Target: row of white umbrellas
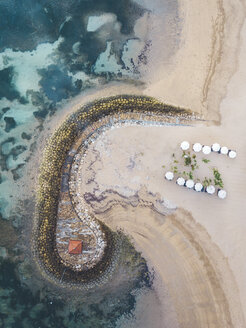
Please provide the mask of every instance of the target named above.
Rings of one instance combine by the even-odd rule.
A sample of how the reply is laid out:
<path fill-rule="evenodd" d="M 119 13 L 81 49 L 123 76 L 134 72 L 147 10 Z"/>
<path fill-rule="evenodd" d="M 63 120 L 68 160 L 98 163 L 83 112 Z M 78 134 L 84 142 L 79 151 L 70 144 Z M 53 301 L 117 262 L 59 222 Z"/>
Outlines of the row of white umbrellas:
<path fill-rule="evenodd" d="M 220 144 L 216 143 L 215 142 L 212 146 L 202 145 L 199 143 L 195 143 L 192 147 L 193 151 L 198 153 L 199 152 L 201 151 L 206 155 L 210 154 L 212 151 L 215 152 L 220 153 L 224 155 L 228 155 L 229 158 L 235 158 L 237 155 L 236 151 L 228 149 L 228 147 L 224 146 L 221 147 Z M 190 145 L 188 141 L 183 141 L 180 146 L 183 151 L 185 151 L 189 149 L 190 147 Z"/>
<path fill-rule="evenodd" d="M 204 191 L 211 195 L 215 193 L 216 190 L 214 186 L 212 185 L 205 187 L 199 182 L 196 182 L 196 183 L 191 179 L 186 180 L 182 177 L 178 177 L 176 181 L 176 183 L 180 186 L 184 186 L 188 188 L 189 189 L 193 189 L 198 192 Z M 222 199 L 226 198 L 227 193 L 226 192 L 226 191 L 222 189 L 218 189 L 217 193 L 218 197 Z M 165 177 L 168 181 L 172 181 L 174 178 L 174 173 L 170 171 L 168 171 L 167 173 L 166 171 Z"/>

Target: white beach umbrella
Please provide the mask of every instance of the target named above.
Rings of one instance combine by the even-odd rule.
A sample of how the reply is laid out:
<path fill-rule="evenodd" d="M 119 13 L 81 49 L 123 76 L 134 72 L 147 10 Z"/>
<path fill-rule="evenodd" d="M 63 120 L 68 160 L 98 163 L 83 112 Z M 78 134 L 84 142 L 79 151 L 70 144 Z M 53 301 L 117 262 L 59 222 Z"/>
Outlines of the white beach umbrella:
<path fill-rule="evenodd" d="M 194 186 L 194 181 L 190 179 L 189 178 L 186 182 L 186 187 L 190 189 L 192 189 Z"/>
<path fill-rule="evenodd" d="M 212 151 L 215 152 L 219 152 L 220 148 L 220 144 L 216 143 L 214 143 L 211 148 L 212 148 Z"/>
<path fill-rule="evenodd" d="M 196 183 L 194 187 L 195 191 L 200 192 L 203 190 L 203 185 L 202 184 L 198 182 L 199 183 Z"/>
<path fill-rule="evenodd" d="M 173 172 L 168 171 L 167 173 L 166 171 L 165 178 L 170 181 L 173 180 L 174 176 Z"/>
<path fill-rule="evenodd" d="M 179 186 L 184 186 L 185 184 L 185 179 L 183 177 L 179 177 L 176 182 Z"/>
<path fill-rule="evenodd" d="M 219 189 L 217 193 L 218 197 L 222 199 L 225 199 L 227 195 L 227 192 L 225 190 L 221 189 Z"/>
<path fill-rule="evenodd" d="M 236 151 L 230 150 L 228 154 L 229 157 L 233 159 L 233 157 L 234 159 L 237 155 Z"/>
<path fill-rule="evenodd" d="M 195 143 L 193 146 L 193 151 L 196 152 L 200 152 L 202 149 L 202 145 L 199 143 Z"/>
<path fill-rule="evenodd" d="M 189 146 L 189 142 L 185 141 L 183 141 L 180 146 L 183 151 L 184 149 L 184 151 L 189 149 L 190 145 Z"/>
<path fill-rule="evenodd" d="M 228 148 L 224 146 L 220 149 L 220 153 L 224 155 L 227 155 L 229 150 L 228 149 Z"/>
<path fill-rule="evenodd" d="M 215 187 L 212 185 L 210 185 L 206 187 L 206 191 L 207 193 L 212 195 L 213 194 L 215 193 Z"/>
<path fill-rule="evenodd" d="M 209 146 L 203 146 L 202 148 L 202 152 L 206 155 L 210 154 L 211 152 L 211 147 Z"/>

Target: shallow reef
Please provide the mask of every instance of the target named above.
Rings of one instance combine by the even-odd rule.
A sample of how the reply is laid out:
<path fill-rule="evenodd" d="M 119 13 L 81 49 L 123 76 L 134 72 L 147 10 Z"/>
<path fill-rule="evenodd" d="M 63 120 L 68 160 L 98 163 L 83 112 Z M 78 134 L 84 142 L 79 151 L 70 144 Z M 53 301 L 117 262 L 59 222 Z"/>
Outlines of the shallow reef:
<path fill-rule="evenodd" d="M 28 269 L 28 264 L 21 268 L 21 263 L 17 263 L 7 259 L 0 259 L 0 327 L 8 328 L 17 327 L 28 327 L 32 328 L 45 327 L 53 327 L 70 328 L 68 327 L 106 328 L 115 327 L 117 320 L 124 314 L 131 314 L 135 307 L 136 299 L 133 291 L 140 290 L 145 290 L 151 288 L 152 279 L 148 272 L 148 269 L 144 260 L 132 247 L 129 242 L 125 239 L 125 250 L 121 260 L 121 269 L 118 275 L 123 277 L 117 287 L 109 285 L 106 291 L 97 290 L 97 292 L 91 293 L 75 294 L 71 292 L 67 294 L 63 293 L 59 290 L 54 290 L 46 286 L 34 289 L 27 286 L 20 280 L 20 276 L 29 275 L 28 282 L 33 284 L 32 277 L 33 273 L 31 265 Z M 130 270 L 128 264 L 131 263 Z"/>

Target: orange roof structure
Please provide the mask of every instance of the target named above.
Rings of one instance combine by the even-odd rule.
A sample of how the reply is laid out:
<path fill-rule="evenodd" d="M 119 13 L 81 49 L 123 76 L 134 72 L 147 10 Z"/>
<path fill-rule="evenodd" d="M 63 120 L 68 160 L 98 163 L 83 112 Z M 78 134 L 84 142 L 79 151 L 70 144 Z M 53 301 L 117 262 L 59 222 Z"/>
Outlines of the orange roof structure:
<path fill-rule="evenodd" d="M 69 244 L 68 249 L 69 254 L 81 254 L 82 252 L 82 241 L 80 240 L 69 240 Z"/>

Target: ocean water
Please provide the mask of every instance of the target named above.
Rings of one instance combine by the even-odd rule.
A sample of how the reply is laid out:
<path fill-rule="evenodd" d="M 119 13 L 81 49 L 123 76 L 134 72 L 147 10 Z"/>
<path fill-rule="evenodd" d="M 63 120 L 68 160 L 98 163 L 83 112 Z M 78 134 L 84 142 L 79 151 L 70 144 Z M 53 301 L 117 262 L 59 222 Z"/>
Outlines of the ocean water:
<path fill-rule="evenodd" d="M 127 82 L 142 81 L 140 66 L 146 64 L 146 53 L 151 44 L 147 34 L 140 36 L 135 27 L 145 15 L 151 15 L 154 8 L 146 7 L 146 2 L 125 0 L 58 0 L 1 0 L 0 5 L 0 327 L 114 327 L 120 316 L 131 313 L 137 300 L 132 291 L 140 288 L 151 289 L 151 285 L 143 276 L 148 270 L 143 258 L 133 249 L 129 249 L 129 254 L 136 258 L 133 270 L 134 274 L 124 272 L 123 276 L 129 277 L 120 283 L 120 289 L 95 295 L 87 295 L 89 302 L 80 301 L 83 296 L 77 292 L 76 297 L 67 291 L 57 290 L 40 278 L 38 273 L 33 271 L 32 255 L 25 237 L 30 231 L 34 205 L 34 199 L 25 198 L 23 194 L 19 195 L 16 185 L 24 176 L 26 164 L 34 158 L 37 151 L 37 139 L 44 129 L 44 123 L 56 113 L 74 97 L 101 84 L 105 84 L 110 81 Z M 165 0 L 161 9 L 171 17 L 177 18 L 177 1 Z M 122 293 L 123 284 L 126 287 Z"/>

